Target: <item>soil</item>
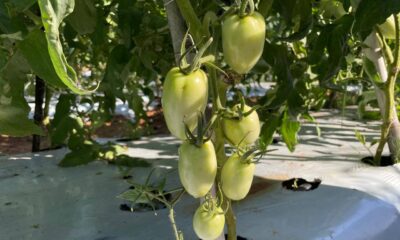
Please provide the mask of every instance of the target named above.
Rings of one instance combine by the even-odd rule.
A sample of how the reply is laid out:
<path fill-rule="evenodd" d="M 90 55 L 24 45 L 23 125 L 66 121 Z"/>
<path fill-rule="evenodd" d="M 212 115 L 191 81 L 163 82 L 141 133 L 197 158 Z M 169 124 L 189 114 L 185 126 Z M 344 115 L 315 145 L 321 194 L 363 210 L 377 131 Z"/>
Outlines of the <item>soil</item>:
<path fill-rule="evenodd" d="M 385 155 L 381 156 L 381 162 L 380 166 L 390 166 L 394 164 L 394 163 L 390 155 Z M 361 159 L 362 162 L 370 165 L 375 166 L 373 160 L 374 160 L 372 156 L 368 156 Z"/>
<path fill-rule="evenodd" d="M 32 148 L 32 136 L 22 137 L 12 137 L 5 135 L 0 135 L 0 155 L 3 154 L 7 154 L 9 155 L 23 153 L 27 152 L 31 152 Z M 50 147 L 48 138 L 46 137 L 41 137 L 41 145 L 42 149 L 48 148 Z"/>
<path fill-rule="evenodd" d="M 129 140 L 133 140 L 132 136 L 132 132 L 126 130 L 130 129 L 134 129 L 131 122 L 127 117 L 120 115 L 115 115 L 111 120 L 96 130 L 93 137 L 108 138 L 117 138 Z M 31 152 L 32 144 L 32 136 L 20 137 L 12 137 L 4 135 L 0 135 L 0 155 L 4 154 L 8 155 L 24 153 Z M 145 121 L 141 120 L 139 123 L 141 129 L 146 130 L 142 132 L 146 135 L 165 134 L 169 132 L 165 124 L 161 108 L 156 110 L 149 111 L 147 112 L 148 122 L 148 126 L 146 126 Z M 41 150 L 49 149 L 50 143 L 48 136 L 41 137 Z"/>

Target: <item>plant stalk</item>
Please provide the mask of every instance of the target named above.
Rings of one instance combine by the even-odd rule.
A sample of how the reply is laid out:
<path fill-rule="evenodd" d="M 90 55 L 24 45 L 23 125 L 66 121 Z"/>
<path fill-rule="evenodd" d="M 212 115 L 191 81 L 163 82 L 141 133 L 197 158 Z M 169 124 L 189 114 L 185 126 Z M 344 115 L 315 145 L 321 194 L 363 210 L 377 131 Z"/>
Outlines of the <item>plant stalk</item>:
<path fill-rule="evenodd" d="M 206 67 L 210 75 L 211 87 L 213 106 L 213 113 L 217 112 L 221 107 L 225 107 L 226 101 L 226 93 L 227 87 L 223 81 L 219 81 L 218 75 L 216 69 L 211 67 Z M 217 177 L 215 182 L 215 186 L 221 186 L 221 170 L 227 159 L 225 151 L 225 141 L 224 134 L 222 128 L 222 122 L 220 118 L 217 121 L 216 126 L 214 130 L 214 135 L 213 140 L 216 151 L 218 168 Z M 231 200 L 227 197 L 223 195 L 224 201 L 224 207 L 229 207 L 227 212 L 225 214 L 225 218 L 228 231 L 228 240 L 237 240 L 236 225 L 236 219 L 232 207 Z M 214 44 L 210 48 L 210 54 L 216 55 L 217 53 L 218 42 L 220 39 L 219 31 L 216 31 Z"/>
<path fill-rule="evenodd" d="M 400 126 L 395 106 L 395 84 L 397 75 L 398 63 L 398 55 L 399 41 L 396 39 L 396 43 L 393 66 L 387 58 L 385 63 L 385 61 L 379 41 L 377 33 L 374 30 L 368 38 L 369 48 L 364 49 L 364 53 L 370 61 L 374 63 L 375 69 L 379 76 L 383 87 L 380 87 L 376 84 L 374 85 L 377 98 L 381 113 L 383 123 L 382 124 L 380 140 L 374 158 L 374 163 L 379 166 L 381 162 L 381 157 L 385 144 L 388 143 L 390 152 L 393 159 L 397 161 L 400 150 Z M 398 21 L 397 23 L 396 32 L 398 32 Z"/>
<path fill-rule="evenodd" d="M 178 230 L 175 220 L 174 214 L 174 210 L 171 206 L 171 208 L 169 208 L 169 216 L 168 214 L 170 222 L 173 229 L 174 235 L 176 240 L 183 240 L 183 236 L 181 232 L 179 231 Z"/>

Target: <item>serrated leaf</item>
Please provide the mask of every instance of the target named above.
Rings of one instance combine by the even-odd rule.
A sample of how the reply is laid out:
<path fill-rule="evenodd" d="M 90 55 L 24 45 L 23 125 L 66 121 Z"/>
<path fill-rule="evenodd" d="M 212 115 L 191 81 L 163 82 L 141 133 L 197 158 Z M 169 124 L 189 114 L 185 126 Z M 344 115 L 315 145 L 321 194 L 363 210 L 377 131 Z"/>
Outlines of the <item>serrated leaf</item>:
<path fill-rule="evenodd" d="M 129 201 L 133 203 L 140 204 L 140 203 L 145 204 L 152 204 L 151 200 L 153 199 L 151 197 L 136 189 L 131 189 L 133 190 L 129 190 L 119 195 L 118 198 Z"/>
<path fill-rule="evenodd" d="M 279 113 L 269 114 L 265 122 L 262 126 L 259 139 L 260 145 L 263 150 L 267 149 L 268 145 L 270 145 L 271 144 L 273 140 L 273 136 L 276 130 L 280 125 L 281 121 L 281 117 Z"/>
<path fill-rule="evenodd" d="M 297 134 L 300 129 L 300 122 L 296 120 L 291 119 L 287 112 L 285 112 L 282 120 L 282 124 L 280 129 L 281 131 L 282 137 L 288 148 L 291 152 L 293 152 L 298 141 L 297 136 Z"/>

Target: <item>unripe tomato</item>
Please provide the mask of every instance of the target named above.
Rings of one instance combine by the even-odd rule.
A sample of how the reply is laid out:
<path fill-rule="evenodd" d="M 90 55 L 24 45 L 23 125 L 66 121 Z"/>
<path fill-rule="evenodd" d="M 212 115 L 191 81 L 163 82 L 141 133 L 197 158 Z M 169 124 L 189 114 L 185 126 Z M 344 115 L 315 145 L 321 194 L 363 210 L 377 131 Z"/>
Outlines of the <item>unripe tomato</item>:
<path fill-rule="evenodd" d="M 226 17 L 222 24 L 222 42 L 224 57 L 225 60 L 233 70 L 240 74 L 243 74 L 249 72 L 257 62 L 262 55 L 265 39 L 265 35 L 266 27 L 264 17 L 257 12 L 251 13 L 253 14 L 242 17 L 236 14 Z"/>
<path fill-rule="evenodd" d="M 241 161 L 240 156 L 236 153 L 231 156 L 227 160 L 222 169 L 221 176 L 221 184 L 223 193 L 229 198 L 233 200 L 240 200 L 246 197 L 250 189 L 253 179 L 254 172 L 255 168 L 255 164 L 251 162 L 249 163 Z"/>
<path fill-rule="evenodd" d="M 395 27 L 395 20 L 393 15 L 390 15 L 383 24 L 379 25 L 378 25 L 381 32 L 383 36 L 387 39 L 395 39 L 395 32 L 396 34 Z M 400 17 L 400 14 L 398 14 L 398 17 Z"/>
<path fill-rule="evenodd" d="M 232 119 L 224 118 L 222 122 L 223 131 L 225 136 L 229 143 L 235 146 L 241 145 L 241 146 L 253 144 L 258 138 L 260 133 L 260 124 L 258 115 L 256 111 L 254 111 L 249 115 L 240 119 L 242 120 L 236 119 Z M 251 108 L 245 104 L 244 108 L 244 112 L 248 112 Z M 240 108 L 239 103 L 233 107 L 234 110 Z"/>
<path fill-rule="evenodd" d="M 214 147 L 212 142 L 208 141 L 203 144 L 199 147 L 194 145 L 187 141 L 182 143 L 179 149 L 179 158 L 178 167 L 180 179 L 181 182 L 187 192 L 194 197 L 197 198 L 205 196 L 211 188 L 214 182 L 217 172 L 217 161 Z"/>
<path fill-rule="evenodd" d="M 206 107 L 208 95 L 208 80 L 205 72 L 200 69 L 194 71 L 187 75 L 181 72 L 179 68 L 175 67 L 170 70 L 167 75 L 163 87 L 162 106 L 167 126 L 171 134 L 182 140 L 186 140 L 185 131 L 185 122 L 188 126 L 191 131 L 196 127 L 198 114 L 203 113 Z"/>
<path fill-rule="evenodd" d="M 215 211 L 208 211 L 201 206 L 196 210 L 193 220 L 193 226 L 194 230 L 198 237 L 204 240 L 214 240 L 220 236 L 224 229 L 225 221 L 225 217 L 222 210 L 219 206 Z"/>

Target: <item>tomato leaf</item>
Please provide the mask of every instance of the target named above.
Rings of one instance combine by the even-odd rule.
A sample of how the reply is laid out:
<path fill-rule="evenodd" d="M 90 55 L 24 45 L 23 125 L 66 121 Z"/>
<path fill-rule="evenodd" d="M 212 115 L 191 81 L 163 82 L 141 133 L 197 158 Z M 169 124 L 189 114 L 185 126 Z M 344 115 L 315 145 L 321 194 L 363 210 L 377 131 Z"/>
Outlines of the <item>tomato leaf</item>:
<path fill-rule="evenodd" d="M 150 167 L 151 165 L 152 164 L 148 162 L 139 158 L 132 157 L 124 154 L 121 154 L 117 156 L 114 161 L 113 161 L 109 163 L 115 164 L 119 166 L 123 166 L 132 168 L 135 167 Z"/>
<path fill-rule="evenodd" d="M 41 13 L 42 22 L 45 29 L 46 37 L 48 45 L 47 48 L 49 52 L 52 63 L 57 74 L 63 83 L 70 89 L 74 92 L 78 94 L 87 94 L 94 91 L 97 87 L 95 87 L 89 90 L 84 89 L 79 83 L 77 75 L 73 68 L 69 65 L 63 51 L 62 45 L 60 39 L 60 35 L 59 28 L 64 18 L 72 12 L 74 8 L 74 0 L 38 0 L 39 5 Z"/>
<path fill-rule="evenodd" d="M 281 131 L 282 137 L 288 148 L 291 152 L 293 152 L 298 141 L 297 138 L 297 134 L 300 129 L 300 122 L 296 120 L 291 119 L 288 113 L 289 112 L 285 112 L 282 120 Z"/>
<path fill-rule="evenodd" d="M 382 1 L 370 0 L 362 0 L 359 4 L 356 11 L 355 16 L 355 21 L 353 31 L 359 33 L 363 39 L 367 37 L 371 32 L 374 26 L 378 24 L 382 24 L 390 15 L 400 13 L 400 2 L 397 0 L 386 0 Z"/>
<path fill-rule="evenodd" d="M 94 32 L 97 22 L 97 11 L 95 5 L 95 1 L 93 0 L 79 0 L 75 1 L 75 6 L 74 10 L 66 19 L 67 22 L 80 34 L 86 34 Z"/>
<path fill-rule="evenodd" d="M 288 30 L 294 24 L 292 32 L 289 36 L 278 38 L 282 41 L 287 41 L 291 42 L 299 40 L 307 36 L 311 29 L 313 25 L 312 6 L 310 0 L 296 0 L 294 3 L 293 0 L 282 0 L 280 1 L 276 1 L 277 5 L 278 11 L 280 11 L 284 17 L 288 26 Z"/>
<path fill-rule="evenodd" d="M 74 150 L 65 155 L 65 156 L 62 160 L 58 165 L 62 167 L 72 167 L 87 164 L 94 161 L 98 159 L 98 154 L 96 150 L 91 145 L 87 145 L 83 144 L 79 150 Z"/>
<path fill-rule="evenodd" d="M 0 112 L 0 134 L 8 135 L 17 137 L 30 135 L 34 134 L 41 135 L 43 134 L 41 128 L 34 124 L 31 120 L 27 118 L 27 113 L 17 107 L 11 106 L 4 106 L 0 104 L 1 111 Z M 15 120 L 18 119 L 18 121 Z"/>
<path fill-rule="evenodd" d="M 29 65 L 26 60 L 18 50 L 9 60 L 2 70 L 0 77 L 0 134 L 4 134 L 14 136 L 25 136 L 35 134 L 42 135 L 42 130 L 37 126 L 28 117 L 30 109 L 24 97 L 24 85 L 27 79 L 26 75 L 30 70 Z"/>
<path fill-rule="evenodd" d="M 267 149 L 268 145 L 272 144 L 273 139 L 273 135 L 278 127 L 280 126 L 281 122 L 281 115 L 277 113 L 273 113 L 268 115 L 267 119 L 263 125 L 260 134 L 259 142 L 260 146 L 263 150 Z"/>
<path fill-rule="evenodd" d="M 48 51 L 44 51 L 44 49 L 47 49 L 47 44 L 44 32 L 39 29 L 37 29 L 30 32 L 26 38 L 18 45 L 22 53 L 29 63 L 35 74 L 45 81 L 49 84 L 55 87 L 66 88 L 65 84 L 61 81 L 56 72 L 53 65 Z"/>

